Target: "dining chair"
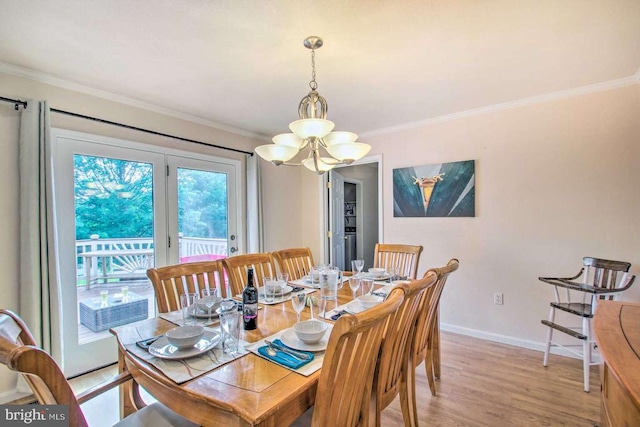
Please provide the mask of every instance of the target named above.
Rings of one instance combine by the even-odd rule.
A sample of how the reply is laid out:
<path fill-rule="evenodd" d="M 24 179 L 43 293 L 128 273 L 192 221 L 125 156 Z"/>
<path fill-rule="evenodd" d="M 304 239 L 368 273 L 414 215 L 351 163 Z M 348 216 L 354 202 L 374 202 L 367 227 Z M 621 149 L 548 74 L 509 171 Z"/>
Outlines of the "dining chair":
<path fill-rule="evenodd" d="M 394 288 L 402 289 L 404 293 L 404 300 L 396 312 L 392 314 L 384 333 L 379 358 L 374 377 L 373 393 L 375 394 L 376 410 L 375 425 L 381 427 L 381 412 L 400 394 L 400 402 L 405 425 L 411 425 L 411 416 L 409 402 L 408 389 L 406 385 L 409 360 L 409 352 L 420 301 L 425 291 L 437 281 L 436 273 L 432 272 L 420 279 L 398 285 Z"/>
<path fill-rule="evenodd" d="M 241 294 L 247 283 L 247 268 L 253 268 L 254 272 L 254 284 L 258 287 L 262 286 L 264 277 L 274 277 L 276 273 L 275 265 L 273 257 L 270 253 L 252 253 L 233 256 L 222 260 L 228 275 L 229 286 L 233 295 Z"/>
<path fill-rule="evenodd" d="M 374 253 L 374 268 L 399 268 L 399 275 L 409 279 L 415 279 L 417 276 L 417 271 L 421 254 L 423 250 L 423 246 L 417 245 L 393 244 L 386 244 L 376 243 Z"/>
<path fill-rule="evenodd" d="M 60 368 L 50 355 L 36 346 L 34 338 L 26 325 L 21 318 L 10 310 L 0 309 L 0 362 L 12 370 L 21 373 L 37 399 L 39 404 L 46 405 L 68 405 L 68 425 L 76 427 L 88 427 L 87 422 L 80 405 L 112 388 L 133 380 L 129 373 L 117 375 L 107 382 L 90 389 L 76 396 Z M 175 413 L 160 403 L 154 403 L 140 409 L 116 424 L 120 427 L 144 426 L 165 427 L 195 427 L 196 425 Z"/>
<path fill-rule="evenodd" d="M 404 290 L 395 288 L 383 303 L 355 315 L 346 314 L 340 317 L 333 327 L 329 340 L 318 382 L 314 407 L 294 422 L 293 427 L 312 425 L 316 427 L 333 426 L 349 427 L 354 426 L 368 426 L 371 415 L 371 398 L 373 378 L 384 330 L 391 316 L 401 304 L 404 298 Z"/>
<path fill-rule="evenodd" d="M 453 258 L 443 267 L 431 269 L 424 273 L 425 278 L 431 275 L 436 275 L 436 282 L 424 292 L 419 304 L 414 331 L 415 331 L 409 352 L 409 366 L 407 380 L 409 399 L 413 421 L 412 425 L 417 425 L 417 410 L 415 388 L 415 369 L 424 361 L 427 378 L 432 396 L 436 395 L 434 375 L 434 353 L 440 349 L 434 347 L 434 337 L 440 332 L 437 323 L 440 298 L 449 275 L 459 269 L 459 261 Z"/>
<path fill-rule="evenodd" d="M 154 288 L 159 313 L 165 313 L 180 309 L 180 295 L 187 293 L 196 293 L 200 294 L 201 289 L 213 286 L 217 287 L 220 291 L 221 297 L 226 298 L 232 297 L 228 293 L 228 289 L 224 282 L 225 275 L 221 260 L 210 261 L 194 262 L 178 264 L 155 268 L 148 269 L 147 274 Z"/>
<path fill-rule="evenodd" d="M 304 248 L 290 248 L 272 252 L 273 257 L 277 264 L 277 265 L 281 272 L 288 273 L 289 280 L 297 280 L 302 278 L 309 273 L 310 268 L 314 266 L 313 256 L 310 249 L 308 247 Z"/>
<path fill-rule="evenodd" d="M 590 365 L 598 365 L 600 361 L 592 362 L 592 354 L 595 344 L 595 338 L 592 332 L 592 321 L 596 308 L 597 301 L 603 299 L 615 299 L 632 285 L 636 276 L 628 274 L 631 264 L 627 262 L 609 260 L 591 257 L 583 257 L 583 267 L 576 276 L 564 278 L 540 277 L 539 280 L 554 286 L 555 301 L 550 303 L 551 308 L 548 319 L 540 322 L 547 327 L 547 335 L 545 351 L 543 359 L 543 366 L 547 366 L 551 346 L 559 347 L 583 359 L 583 374 L 584 392 L 590 392 Z M 562 344 L 552 341 L 554 329 L 582 342 L 578 344 Z M 580 325 L 575 325 L 560 324 L 556 319 L 556 310 L 582 320 Z M 582 347 L 580 351 L 576 351 L 574 347 Z M 565 290 L 564 295 L 560 292 L 560 288 Z"/>

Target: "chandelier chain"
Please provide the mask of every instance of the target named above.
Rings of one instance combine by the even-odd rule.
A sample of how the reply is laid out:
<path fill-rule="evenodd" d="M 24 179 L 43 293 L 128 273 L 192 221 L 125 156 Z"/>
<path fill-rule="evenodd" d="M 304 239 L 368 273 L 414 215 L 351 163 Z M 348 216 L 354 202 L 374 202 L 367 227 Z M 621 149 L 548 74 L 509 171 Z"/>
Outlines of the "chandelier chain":
<path fill-rule="evenodd" d="M 316 90 L 318 85 L 317 84 L 316 79 L 315 60 L 315 49 L 312 49 L 311 59 L 312 61 L 312 79 L 309 84 L 309 85 L 312 90 Z"/>

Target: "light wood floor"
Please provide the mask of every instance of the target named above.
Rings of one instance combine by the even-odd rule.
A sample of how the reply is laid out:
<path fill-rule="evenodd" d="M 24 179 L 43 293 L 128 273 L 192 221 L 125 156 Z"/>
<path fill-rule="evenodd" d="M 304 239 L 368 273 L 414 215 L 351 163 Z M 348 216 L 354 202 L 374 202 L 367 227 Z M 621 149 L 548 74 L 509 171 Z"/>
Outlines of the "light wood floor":
<path fill-rule="evenodd" d="M 469 426 L 506 427 L 529 426 L 593 426 L 600 419 L 600 381 L 596 366 L 591 370 L 591 393 L 585 393 L 582 389 L 582 366 L 580 360 L 551 355 L 548 368 L 542 367 L 542 353 L 451 333 L 442 333 L 442 379 L 436 382 L 437 396 L 433 398 L 429 391 L 423 364 L 418 367 L 417 376 L 418 413 L 421 426 Z M 117 394 L 115 390 L 107 405 L 100 403 L 91 408 L 82 405 L 91 427 L 111 425 L 100 412 L 107 411 L 117 415 Z M 383 426 L 402 426 L 402 416 L 398 399 L 383 411 Z M 89 378 L 78 379 L 74 388 L 78 391 L 91 385 L 93 381 Z M 93 374 L 99 381 L 104 372 Z M 112 374 L 116 368 L 110 368 Z"/>
<path fill-rule="evenodd" d="M 451 333 L 442 333 L 442 378 L 436 382 L 437 395 L 432 397 L 429 390 L 423 365 L 419 366 L 417 372 L 418 415 L 421 426 L 489 426 L 493 427 L 540 426 L 592 426 L 600 420 L 600 381 L 597 367 L 592 367 L 589 393 L 583 392 L 581 360 L 551 355 L 548 368 L 542 366 L 542 352 L 534 351 Z M 383 413 L 383 424 L 390 426 L 402 425 L 402 416 L 398 398 Z"/>

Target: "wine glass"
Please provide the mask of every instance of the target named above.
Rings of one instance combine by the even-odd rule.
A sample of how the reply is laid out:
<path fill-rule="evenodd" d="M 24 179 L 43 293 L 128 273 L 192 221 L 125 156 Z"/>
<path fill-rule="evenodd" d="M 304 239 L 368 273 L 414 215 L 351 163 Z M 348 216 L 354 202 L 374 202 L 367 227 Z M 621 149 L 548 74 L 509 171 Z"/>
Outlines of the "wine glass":
<path fill-rule="evenodd" d="M 353 277 L 349 278 L 349 286 L 352 291 L 353 299 L 355 300 L 357 296 L 357 290 L 360 288 L 361 284 L 361 279 L 358 277 Z"/>
<path fill-rule="evenodd" d="M 304 309 L 306 302 L 306 294 L 304 293 L 297 293 L 293 295 L 292 296 L 291 300 L 293 308 L 296 312 L 297 316 L 297 322 L 300 322 L 300 315 L 301 313 Z"/>
<path fill-rule="evenodd" d="M 356 270 L 359 277 L 364 267 L 364 260 L 358 259 L 355 260 L 352 260 L 352 270 L 354 273 L 354 275 Z"/>
<path fill-rule="evenodd" d="M 217 288 L 205 288 L 201 289 L 201 302 L 206 306 L 208 310 L 209 322 L 211 322 L 212 314 L 212 308 L 216 302 L 217 296 Z"/>
<path fill-rule="evenodd" d="M 278 273 L 277 274 L 277 281 L 280 289 L 280 293 L 284 296 L 284 289 L 287 285 L 288 284 L 289 274 L 285 272 L 280 272 Z"/>

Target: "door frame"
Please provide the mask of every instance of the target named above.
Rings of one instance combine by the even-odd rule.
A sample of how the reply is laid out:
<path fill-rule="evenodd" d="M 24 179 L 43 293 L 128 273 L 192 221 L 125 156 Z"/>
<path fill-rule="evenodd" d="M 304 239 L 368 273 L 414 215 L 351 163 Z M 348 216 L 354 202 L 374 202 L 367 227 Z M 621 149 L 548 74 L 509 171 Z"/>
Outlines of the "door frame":
<path fill-rule="evenodd" d="M 321 236 L 323 256 L 327 263 L 330 259 L 330 249 L 329 232 L 330 222 L 329 199 L 329 193 L 327 185 L 328 181 L 328 172 L 319 177 L 319 187 L 322 201 L 321 206 L 321 211 L 322 219 L 320 222 L 321 229 L 319 231 Z M 375 163 L 377 164 L 378 186 L 378 242 L 383 243 L 384 220 L 383 209 L 383 170 L 382 168 L 383 154 L 377 154 L 375 155 L 367 156 L 349 165 L 340 165 L 335 168 L 341 168 L 360 165 Z"/>

